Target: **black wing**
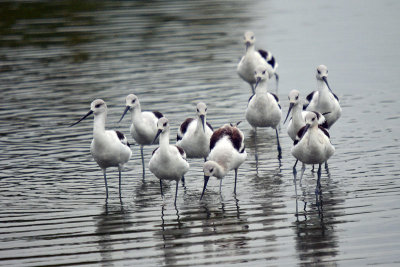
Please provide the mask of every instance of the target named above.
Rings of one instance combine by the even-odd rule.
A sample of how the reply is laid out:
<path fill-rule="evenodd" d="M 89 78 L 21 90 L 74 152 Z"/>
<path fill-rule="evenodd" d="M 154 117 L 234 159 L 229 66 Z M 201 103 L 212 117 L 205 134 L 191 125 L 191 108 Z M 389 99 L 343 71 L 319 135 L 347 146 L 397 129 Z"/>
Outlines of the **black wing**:
<path fill-rule="evenodd" d="M 163 117 L 163 114 L 161 112 L 157 111 L 152 111 L 152 112 L 158 119 Z"/>
<path fill-rule="evenodd" d="M 270 60 L 268 61 L 267 61 L 269 65 L 273 66 L 272 67 L 272 68 L 276 68 L 275 67 L 276 62 L 274 57 L 272 56 Z"/>
<path fill-rule="evenodd" d="M 261 56 L 266 60 L 268 56 L 268 52 L 264 50 L 260 49 L 258 51 Z"/>
<path fill-rule="evenodd" d="M 273 95 L 280 109 L 281 109 L 281 107 L 279 103 L 279 99 L 277 95 L 273 93 L 269 93 L 272 95 Z"/>
<path fill-rule="evenodd" d="M 303 106 L 303 110 L 306 110 L 314 95 L 316 91 L 311 92 L 308 96 L 307 94 L 306 99 L 308 102 L 309 103 L 305 103 Z"/>
<path fill-rule="evenodd" d="M 116 132 L 118 138 L 121 142 L 123 144 L 128 146 L 129 148 L 130 146 L 130 145 L 127 140 L 127 139 L 124 135 L 124 134 L 119 131 L 116 130 L 115 132 Z"/>
<path fill-rule="evenodd" d="M 194 119 L 192 118 L 188 118 L 181 124 L 180 129 L 180 131 L 182 135 L 186 133 L 188 126 Z"/>

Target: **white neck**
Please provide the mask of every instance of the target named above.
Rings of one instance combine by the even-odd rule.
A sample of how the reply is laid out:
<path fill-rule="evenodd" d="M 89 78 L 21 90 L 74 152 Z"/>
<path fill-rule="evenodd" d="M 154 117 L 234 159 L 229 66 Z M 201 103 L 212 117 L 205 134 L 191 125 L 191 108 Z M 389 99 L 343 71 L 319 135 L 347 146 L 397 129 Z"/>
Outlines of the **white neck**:
<path fill-rule="evenodd" d="M 169 151 L 167 150 L 169 146 L 169 130 L 165 130 L 167 131 L 161 133 L 159 137 L 160 150 L 161 149 L 163 151 Z"/>
<path fill-rule="evenodd" d="M 254 52 L 255 50 L 255 45 L 253 44 L 247 47 L 246 48 L 246 53 Z"/>
<path fill-rule="evenodd" d="M 305 125 L 305 122 L 302 116 L 302 107 L 301 103 L 297 102 L 293 107 L 292 120 L 292 122 L 298 124 Z"/>
<path fill-rule="evenodd" d="M 105 133 L 105 124 L 107 116 L 107 113 L 105 112 L 94 116 L 94 121 L 93 132 L 94 138 L 97 136 L 101 135 Z"/>
<path fill-rule="evenodd" d="M 258 84 L 255 91 L 257 96 L 258 95 L 267 94 L 268 92 L 267 80 L 265 79 L 266 80 L 261 80 Z"/>

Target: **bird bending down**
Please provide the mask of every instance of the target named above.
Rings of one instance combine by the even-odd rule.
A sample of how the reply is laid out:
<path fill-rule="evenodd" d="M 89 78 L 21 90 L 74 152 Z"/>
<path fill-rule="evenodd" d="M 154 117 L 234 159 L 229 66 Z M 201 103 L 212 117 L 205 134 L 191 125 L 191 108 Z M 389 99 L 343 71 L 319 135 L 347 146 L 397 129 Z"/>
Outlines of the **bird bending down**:
<path fill-rule="evenodd" d="M 177 137 L 177 145 L 183 148 L 188 158 L 202 158 L 206 159 L 210 151 L 210 138 L 213 133 L 213 129 L 211 125 L 206 121 L 207 107 L 205 103 L 201 102 L 196 105 L 197 111 L 197 116 L 195 119 L 191 118 L 187 118 L 181 125 L 178 132 Z"/>
<path fill-rule="evenodd" d="M 254 129 L 255 132 L 257 127 L 270 127 L 275 129 L 276 133 L 277 143 L 278 157 L 281 158 L 281 149 L 279 141 L 278 126 L 281 119 L 282 113 L 281 108 L 278 97 L 274 94 L 268 92 L 267 87 L 268 79 L 268 75 L 267 70 L 262 66 L 258 66 L 255 71 L 256 88 L 256 92 L 249 100 L 245 115 L 248 122 Z"/>
<path fill-rule="evenodd" d="M 276 91 L 278 91 L 278 87 L 279 77 L 276 71 L 278 64 L 275 59 L 273 55 L 269 52 L 264 50 L 255 50 L 255 38 L 254 33 L 250 31 L 246 31 L 244 35 L 244 42 L 246 47 L 245 54 L 241 59 L 237 67 L 237 73 L 242 79 L 250 84 L 253 95 L 255 92 L 254 86 L 256 82 L 254 75 L 255 68 L 260 65 L 265 67 L 268 71 L 270 77 L 275 76 L 276 82 Z"/>
<path fill-rule="evenodd" d="M 201 197 L 202 198 L 205 192 L 210 175 L 220 179 L 220 192 L 221 190 L 222 180 L 230 170 L 235 170 L 235 183 L 234 192 L 236 195 L 236 190 L 237 174 L 239 166 L 244 162 L 247 156 L 244 143 L 244 134 L 237 128 L 237 124 L 233 126 L 226 124 L 214 132 L 210 141 L 210 153 L 208 157 L 208 161 L 205 162 L 203 167 L 204 175 L 204 186 Z"/>
<path fill-rule="evenodd" d="M 159 118 L 163 117 L 163 114 L 157 111 L 141 111 L 141 106 L 139 100 L 137 96 L 133 94 L 129 94 L 126 98 L 126 107 L 119 121 L 121 121 L 128 111 L 131 111 L 131 119 L 132 123 L 130 127 L 130 132 L 135 141 L 140 145 L 142 163 L 143 175 L 143 179 L 145 176 L 145 167 L 143 151 L 143 147 L 146 145 L 151 145 L 157 132 L 157 122 Z"/>
<path fill-rule="evenodd" d="M 174 204 L 176 205 L 177 196 L 178 188 L 178 182 L 182 177 L 189 169 L 189 165 L 186 160 L 186 156 L 184 151 L 181 147 L 174 145 L 169 145 L 169 136 L 170 128 L 169 123 L 167 118 L 163 117 L 158 120 L 157 125 L 158 130 L 156 135 L 154 141 L 159 137 L 160 146 L 154 150 L 151 158 L 149 164 L 149 168 L 152 173 L 160 180 L 160 184 L 161 194 L 163 197 L 162 184 L 162 180 L 176 180 L 176 186 L 175 199 Z"/>
<path fill-rule="evenodd" d="M 306 114 L 305 121 L 306 125 L 298 131 L 296 139 L 294 142 L 294 145 L 291 150 L 292 155 L 299 161 L 300 161 L 304 164 L 319 164 L 317 186 L 316 192 L 320 186 L 320 182 L 321 164 L 326 161 L 334 154 L 335 148 L 331 143 L 329 134 L 327 130 L 321 126 L 318 125 L 319 113 L 315 112 L 311 112 Z M 303 165 L 301 177 L 304 175 L 305 166 Z M 293 167 L 294 171 L 297 161 Z"/>
<path fill-rule="evenodd" d="M 107 167 L 118 167 L 119 173 L 119 195 L 121 200 L 121 171 L 125 163 L 127 163 L 131 156 L 132 152 L 126 137 L 120 131 L 105 130 L 105 126 L 107 115 L 107 107 L 105 102 L 100 99 L 92 101 L 90 111 L 83 117 L 70 126 L 74 126 L 92 114 L 94 114 L 93 138 L 90 149 L 92 155 L 94 159 L 103 171 L 106 191 L 106 197 L 108 200 L 108 190 L 106 172 Z"/>
<path fill-rule="evenodd" d="M 325 65 L 321 65 L 317 67 L 317 72 L 316 76 L 317 82 L 317 91 L 314 91 L 307 96 L 306 98 L 309 103 L 305 104 L 303 109 L 310 111 L 317 111 L 324 115 L 326 120 L 326 128 L 328 129 L 340 118 L 342 110 L 340 106 L 338 97 L 333 93 L 328 83 L 327 76 L 328 78 L 328 70 Z"/>

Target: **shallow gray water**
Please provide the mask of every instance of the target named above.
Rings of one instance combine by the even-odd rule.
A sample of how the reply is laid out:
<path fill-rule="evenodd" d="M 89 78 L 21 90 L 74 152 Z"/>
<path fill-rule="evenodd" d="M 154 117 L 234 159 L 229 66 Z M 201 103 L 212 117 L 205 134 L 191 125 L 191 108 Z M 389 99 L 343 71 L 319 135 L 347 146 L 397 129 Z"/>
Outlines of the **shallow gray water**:
<path fill-rule="evenodd" d="M 0 206 L 0 265 L 31 266 L 61 265 L 148 266 L 237 264 L 242 265 L 334 265 L 399 264 L 400 235 L 399 220 L 400 199 L 399 136 L 399 32 L 399 1 L 337 1 L 333 3 L 281 1 L 238 1 L 99 2 L 80 3 L 76 1 L 0 3 L 0 89 L 1 95 L 0 122 Z M 174 184 L 165 184 L 165 199 L 161 200 L 158 180 L 149 171 L 143 183 L 139 147 L 132 146 L 133 154 L 123 173 L 123 205 L 119 203 L 117 170 L 108 169 L 110 197 L 106 204 L 102 172 L 90 156 L 92 121 L 88 120 L 72 128 L 66 127 L 86 113 L 92 100 L 102 97 L 109 107 L 108 127 L 129 134 L 129 116 L 121 124 L 116 123 L 124 110 L 125 96 L 130 93 L 138 94 L 144 109 L 157 109 L 165 114 L 171 122 L 173 135 L 186 117 L 194 115 L 195 103 L 201 100 L 208 104 L 208 120 L 215 128 L 230 122 L 245 121 L 239 126 L 245 134 L 248 158 L 239 170 L 238 195 L 233 195 L 233 173 L 225 178 L 220 197 L 218 180 L 211 179 L 205 199 L 199 201 L 203 183 L 201 160 L 189 160 L 191 168 L 186 177 L 186 186 L 179 188 L 177 207 L 173 206 Z M 308 168 L 297 190 L 299 216 L 295 217 L 296 203 L 292 169 L 294 160 L 290 153 L 292 143 L 286 132 L 286 125 L 281 126 L 280 137 L 284 157 L 278 162 L 274 130 L 260 128 L 256 137 L 243 117 L 251 88 L 236 75 L 236 65 L 243 51 L 242 34 L 248 28 L 255 32 L 258 46 L 272 50 L 279 62 L 280 86 L 279 93 L 284 114 L 288 107 L 287 94 L 292 89 L 299 89 L 303 97 L 315 88 L 315 68 L 320 64 L 328 65 L 330 84 L 341 100 L 343 115 L 330 131 L 336 152 L 329 162 L 329 170 L 322 173 L 322 206 L 317 207 L 314 192 L 317 175 Z M 154 147 L 146 147 L 146 164 Z"/>

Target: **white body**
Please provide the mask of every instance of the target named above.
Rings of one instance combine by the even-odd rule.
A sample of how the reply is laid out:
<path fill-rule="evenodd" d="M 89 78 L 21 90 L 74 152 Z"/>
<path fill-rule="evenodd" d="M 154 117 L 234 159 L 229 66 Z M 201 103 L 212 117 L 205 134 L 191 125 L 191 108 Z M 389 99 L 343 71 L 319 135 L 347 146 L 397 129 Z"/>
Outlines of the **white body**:
<path fill-rule="evenodd" d="M 269 73 L 270 76 L 272 76 L 274 72 L 272 68 L 260 54 L 257 50 L 256 52 L 254 45 L 250 45 L 247 49 L 245 54 L 241 59 L 237 67 L 237 72 L 238 74 L 242 79 L 250 84 L 255 84 L 256 82 L 254 75 L 254 70 L 255 72 L 256 67 L 261 65 L 267 69 Z"/>
<path fill-rule="evenodd" d="M 211 151 L 208 158 L 208 161 L 212 161 L 216 162 L 219 166 L 215 171 L 213 175 L 219 179 L 222 179 L 229 171 L 233 170 L 238 169 L 240 165 L 244 162 L 247 156 L 246 150 L 241 153 L 233 147 L 232 143 L 227 135 L 217 142 L 215 146 Z"/>
<path fill-rule="evenodd" d="M 342 110 L 340 106 L 339 102 L 328 87 L 327 82 L 328 71 L 325 65 L 320 65 L 317 69 L 317 91 L 315 91 L 311 100 L 306 110 L 311 111 L 317 111 L 324 115 L 327 122 L 329 128 L 340 118 Z"/>
<path fill-rule="evenodd" d="M 98 111 L 94 108 L 91 109 L 94 110 L 94 117 L 93 138 L 90 150 L 92 155 L 94 159 L 103 170 L 109 167 L 122 167 L 125 163 L 129 161 L 132 153 L 131 149 L 127 146 L 127 142 L 126 138 L 121 141 L 118 137 L 115 131 L 109 130 L 105 131 L 105 126 L 107 114 L 106 107 Z"/>
<path fill-rule="evenodd" d="M 200 120 L 195 118 L 188 126 L 186 133 L 181 137 L 183 138 L 176 143 L 183 148 L 188 158 L 206 158 L 211 150 L 209 148 L 210 144 L 210 139 L 213 132 L 205 123 L 205 130 L 204 132 L 202 124 Z"/>
<path fill-rule="evenodd" d="M 154 153 L 151 158 L 149 164 L 149 168 L 152 173 L 158 178 L 162 180 L 173 180 L 178 181 L 189 169 L 189 165 L 186 160 L 186 156 L 181 154 L 176 146 L 169 144 L 169 125 L 161 133 L 159 139 L 160 146 Z"/>
<path fill-rule="evenodd" d="M 328 137 L 318 127 L 318 125 L 314 125 L 309 129 L 301 139 L 291 150 L 292 155 L 297 159 L 302 162 L 306 164 L 321 164 L 326 161 L 334 154 L 335 150 Z"/>
<path fill-rule="evenodd" d="M 151 145 L 154 138 L 157 133 L 157 123 L 158 119 L 153 112 L 146 111 L 142 112 L 141 111 L 140 107 L 132 110 L 131 115 L 132 125 L 131 123 L 130 131 L 131 135 L 134 139 L 139 145 Z"/>
<path fill-rule="evenodd" d="M 281 119 L 282 113 L 278 103 L 273 95 L 267 91 L 267 80 L 261 80 L 257 86 L 255 95 L 251 98 L 248 104 L 245 115 L 248 122 L 253 128 L 260 127 L 271 127 L 276 129 Z"/>

